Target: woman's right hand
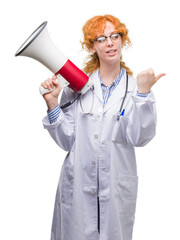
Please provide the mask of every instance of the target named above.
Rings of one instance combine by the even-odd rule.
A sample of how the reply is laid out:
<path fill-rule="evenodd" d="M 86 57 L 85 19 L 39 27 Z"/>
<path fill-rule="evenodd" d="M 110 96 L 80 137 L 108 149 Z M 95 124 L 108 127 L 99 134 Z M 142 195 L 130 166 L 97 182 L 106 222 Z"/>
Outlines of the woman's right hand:
<path fill-rule="evenodd" d="M 53 88 L 54 88 L 51 92 L 47 93 L 44 94 L 43 97 L 45 100 L 49 111 L 50 111 L 55 107 L 58 105 L 58 98 L 62 88 L 61 87 L 58 81 L 57 82 L 57 77 L 55 74 L 53 77 L 46 80 L 41 84 L 44 88 L 49 90 Z"/>

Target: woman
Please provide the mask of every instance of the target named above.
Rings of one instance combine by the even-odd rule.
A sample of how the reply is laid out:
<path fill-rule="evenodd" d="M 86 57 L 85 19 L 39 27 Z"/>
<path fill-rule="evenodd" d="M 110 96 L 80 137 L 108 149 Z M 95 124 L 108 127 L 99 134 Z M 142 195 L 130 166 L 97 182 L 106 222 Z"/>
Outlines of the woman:
<path fill-rule="evenodd" d="M 48 106 L 48 114 L 43 121 L 44 126 L 58 145 L 68 153 L 63 165 L 57 191 L 52 228 L 51 240 L 94 240 L 98 239 L 103 240 L 131 240 L 134 221 L 136 202 L 138 181 L 134 148 L 136 146 L 144 146 L 154 137 L 156 126 L 156 118 L 155 103 L 151 88 L 155 82 L 166 74 L 160 74 L 155 77 L 152 68 L 137 75 L 137 82 L 132 76 L 132 72 L 121 60 L 121 48 L 130 43 L 127 27 L 116 18 L 110 15 L 104 16 L 97 16 L 87 21 L 83 28 L 84 40 L 82 44 L 90 53 L 90 57 L 88 61 L 85 65 L 84 70 L 89 75 L 93 82 L 93 86 L 73 104 L 65 109 L 61 109 L 58 104 L 58 97 L 61 90 L 60 86 L 56 81 L 56 77 L 49 79 L 42 84 L 43 87 L 49 89 L 55 86 L 55 90 L 43 96 Z M 76 94 L 67 87 L 62 91 L 61 104 L 65 103 L 75 98 Z M 123 104 L 123 109 L 119 110 L 123 100 L 126 87 L 127 87 L 127 94 Z M 126 84 L 127 77 L 126 72 L 128 75 L 128 87 Z"/>

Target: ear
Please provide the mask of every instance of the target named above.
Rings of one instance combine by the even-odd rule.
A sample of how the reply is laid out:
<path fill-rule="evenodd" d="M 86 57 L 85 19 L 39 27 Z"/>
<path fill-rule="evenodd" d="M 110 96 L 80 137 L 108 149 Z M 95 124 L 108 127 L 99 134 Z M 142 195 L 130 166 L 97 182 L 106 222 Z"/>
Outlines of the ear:
<path fill-rule="evenodd" d="M 93 44 L 91 48 L 90 47 L 90 51 L 92 54 L 96 53 L 96 50 Z"/>

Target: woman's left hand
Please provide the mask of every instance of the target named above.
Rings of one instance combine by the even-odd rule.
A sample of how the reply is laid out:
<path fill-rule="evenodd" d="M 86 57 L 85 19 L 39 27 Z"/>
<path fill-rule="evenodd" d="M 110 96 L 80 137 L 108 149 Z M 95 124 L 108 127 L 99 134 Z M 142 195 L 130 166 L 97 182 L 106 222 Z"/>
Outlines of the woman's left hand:
<path fill-rule="evenodd" d="M 153 85 L 162 77 L 166 75 L 165 73 L 158 74 L 156 77 L 155 74 L 153 70 L 153 69 L 149 68 L 151 69 L 149 69 L 138 74 L 137 77 L 138 92 L 141 93 L 149 93 Z"/>

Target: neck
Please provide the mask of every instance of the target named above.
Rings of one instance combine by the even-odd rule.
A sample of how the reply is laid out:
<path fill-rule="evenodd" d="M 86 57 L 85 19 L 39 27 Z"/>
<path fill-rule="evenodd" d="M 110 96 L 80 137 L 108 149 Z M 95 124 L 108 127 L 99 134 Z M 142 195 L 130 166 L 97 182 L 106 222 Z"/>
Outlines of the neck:
<path fill-rule="evenodd" d="M 106 86 L 110 86 L 115 79 L 116 79 L 119 74 L 121 70 L 120 68 L 120 64 L 119 62 L 116 64 L 112 64 L 112 65 L 108 63 L 109 64 L 100 64 L 100 68 L 99 71 L 101 79 L 104 83 Z"/>

